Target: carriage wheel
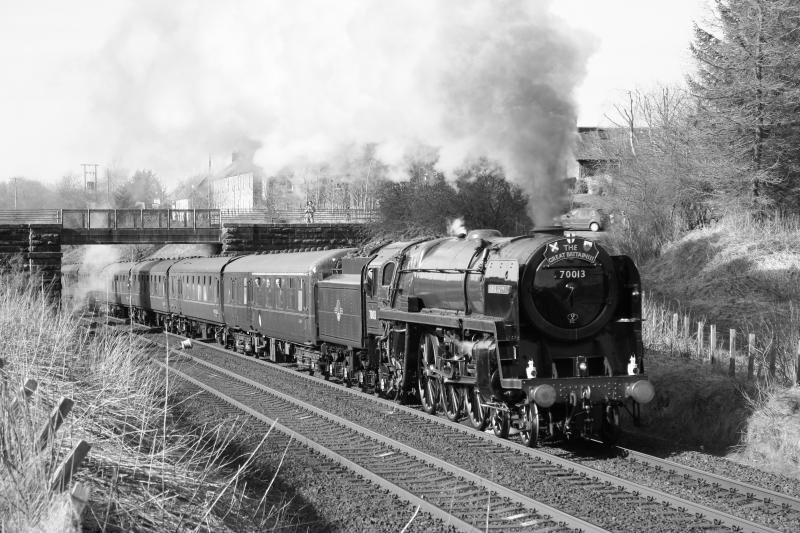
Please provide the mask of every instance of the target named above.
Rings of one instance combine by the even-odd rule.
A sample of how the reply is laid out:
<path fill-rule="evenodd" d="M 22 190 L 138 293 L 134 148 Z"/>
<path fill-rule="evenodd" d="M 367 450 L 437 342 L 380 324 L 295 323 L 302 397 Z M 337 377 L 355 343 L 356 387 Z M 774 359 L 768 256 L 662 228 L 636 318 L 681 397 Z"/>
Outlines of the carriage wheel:
<path fill-rule="evenodd" d="M 606 405 L 604 411 L 601 428 L 601 439 L 603 443 L 609 446 L 614 446 L 618 441 L 621 433 L 619 407 L 615 405 Z"/>
<path fill-rule="evenodd" d="M 470 422 L 475 429 L 482 431 L 486 428 L 489 422 L 488 417 L 488 409 L 481 406 L 479 389 L 470 386 L 465 393 L 465 410 Z"/>
<path fill-rule="evenodd" d="M 520 436 L 522 444 L 528 447 L 534 447 L 538 445 L 539 429 L 539 421 L 538 408 L 535 403 L 531 402 L 522 408 L 522 427 L 520 431 Z"/>
<path fill-rule="evenodd" d="M 510 427 L 510 416 L 508 411 L 504 410 L 499 410 L 495 408 L 490 408 L 489 424 L 496 436 L 500 438 L 508 438 Z"/>
<path fill-rule="evenodd" d="M 424 334 L 420 341 L 417 377 L 419 398 L 424 411 L 429 414 L 436 414 L 437 406 L 439 399 L 439 385 L 437 379 L 429 377 L 426 373 L 427 369 L 435 364 L 435 357 L 438 350 L 438 339 L 434 336 L 430 334 Z"/>

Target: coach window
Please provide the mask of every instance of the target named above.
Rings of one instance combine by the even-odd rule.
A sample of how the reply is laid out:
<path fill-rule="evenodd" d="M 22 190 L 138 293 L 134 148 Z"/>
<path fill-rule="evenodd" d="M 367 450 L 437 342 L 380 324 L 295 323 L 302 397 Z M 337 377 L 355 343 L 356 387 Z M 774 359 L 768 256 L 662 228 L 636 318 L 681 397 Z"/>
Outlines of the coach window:
<path fill-rule="evenodd" d="M 243 302 L 245 305 L 248 304 L 249 280 L 248 278 L 244 278 L 243 281 Z"/>
<path fill-rule="evenodd" d="M 395 269 L 395 263 L 391 262 L 384 266 L 383 270 L 382 279 L 382 286 L 386 286 L 390 285 L 392 280 Z"/>
<path fill-rule="evenodd" d="M 297 311 L 303 311 L 303 296 L 304 280 L 300 279 L 297 284 L 298 288 L 297 293 Z"/>

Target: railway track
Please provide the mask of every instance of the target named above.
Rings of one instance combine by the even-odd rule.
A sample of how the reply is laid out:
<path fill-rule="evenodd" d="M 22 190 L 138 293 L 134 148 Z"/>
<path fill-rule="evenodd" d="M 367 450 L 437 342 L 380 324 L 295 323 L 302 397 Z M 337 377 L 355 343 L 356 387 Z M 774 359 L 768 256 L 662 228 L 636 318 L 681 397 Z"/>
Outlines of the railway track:
<path fill-rule="evenodd" d="M 718 488 L 726 490 L 735 497 L 743 497 L 753 501 L 761 502 L 765 504 L 778 506 L 783 509 L 790 509 L 800 514 L 800 499 L 779 493 L 772 490 L 707 472 L 688 466 L 633 450 L 619 447 L 620 454 L 632 462 L 649 466 L 670 476 L 696 480 Z M 737 505 L 743 502 L 738 501 Z"/>
<path fill-rule="evenodd" d="M 601 532 L 605 530 L 536 501 L 421 451 L 287 395 L 267 388 L 257 382 L 194 357 L 178 353 L 173 359 L 160 363 L 172 373 L 258 419 L 291 436 L 295 440 L 327 457 L 379 486 L 420 507 L 435 517 L 464 531 L 568 531 L 572 529 L 588 532 Z"/>
<path fill-rule="evenodd" d="M 675 469 L 676 465 L 650 463 L 690 486 L 702 479 L 711 487 L 741 495 L 753 506 L 777 506 L 776 520 L 759 523 L 645 486 L 558 456 L 478 433 L 470 428 L 300 373 L 221 350 L 215 346 L 196 344 L 191 354 L 183 353 L 172 361 L 173 369 L 213 389 L 248 389 L 238 399 L 231 396 L 224 399 L 234 405 L 236 401 L 252 415 L 269 417 L 270 412 L 286 424 L 287 431 L 313 435 L 308 440 L 316 440 L 320 417 L 344 427 L 352 424 L 370 444 L 363 447 L 331 444 L 330 451 L 361 450 L 359 457 L 344 457 L 379 477 L 414 457 L 398 461 L 402 454 L 414 449 L 425 457 L 421 461 L 439 468 L 421 484 L 416 477 L 401 474 L 397 485 L 406 501 L 434 503 L 436 494 L 451 494 L 437 503 L 452 507 L 456 494 L 465 489 L 462 500 L 468 503 L 466 509 L 444 519 L 465 528 L 486 526 L 487 508 L 475 512 L 477 502 L 486 502 L 491 491 L 498 495 L 498 506 L 488 508 L 492 529 L 513 530 L 510 517 L 515 517 L 515 530 L 531 530 L 548 514 L 562 527 L 589 530 L 599 527 L 614 530 L 792 531 L 797 529 L 796 502 L 787 501 L 785 496 L 729 481 L 714 482 L 712 474 Z M 434 488 L 414 497 L 414 488 L 444 478 L 445 466 L 451 468 L 449 476 L 466 480 L 468 485 L 455 485 L 450 489 Z M 276 407 L 255 408 L 241 399 L 253 399 L 254 390 L 273 395 Z M 644 464 L 649 456 L 629 451 L 625 460 Z M 384 433 L 391 433 L 394 442 L 378 444 Z M 570 522 L 567 515 L 575 515 L 585 520 Z M 560 508 L 565 513 L 546 507 L 541 503 Z M 291 412 L 285 402 L 295 402 Z M 479 480 L 495 480 L 479 486 Z M 501 493 L 508 498 L 499 505 Z M 557 524 L 543 521 L 544 527 Z"/>
<path fill-rule="evenodd" d="M 781 521 L 787 525 L 783 530 L 794 531 L 800 530 L 800 499 L 760 486 L 709 472 L 637 451 L 621 447 L 612 450 L 602 449 L 602 443 L 595 441 L 595 448 L 587 450 L 585 446 L 580 446 L 571 454 L 567 454 L 565 449 L 553 449 L 550 453 L 605 470 L 612 468 L 618 471 L 622 469 L 628 478 L 646 479 L 651 486 L 669 487 L 671 491 L 699 500 L 707 501 L 707 505 L 735 514 L 756 516 L 759 522 L 766 523 Z"/>

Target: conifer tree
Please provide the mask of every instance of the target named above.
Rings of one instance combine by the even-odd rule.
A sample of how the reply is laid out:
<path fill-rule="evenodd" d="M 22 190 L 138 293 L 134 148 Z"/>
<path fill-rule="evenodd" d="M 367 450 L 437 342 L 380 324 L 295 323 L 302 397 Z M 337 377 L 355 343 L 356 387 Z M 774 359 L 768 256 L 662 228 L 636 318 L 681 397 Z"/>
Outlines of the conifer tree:
<path fill-rule="evenodd" d="M 727 150 L 733 163 L 738 165 L 740 184 L 728 184 L 737 197 L 746 197 L 757 206 L 773 204 L 784 208 L 797 209 L 800 205 L 797 193 L 800 188 L 800 46 L 800 4 L 794 0 L 716 0 L 716 26 L 706 28 L 695 25 L 695 37 L 691 49 L 697 63 L 697 74 L 689 79 L 690 88 L 699 101 L 698 124 L 705 129 L 708 140 Z"/>

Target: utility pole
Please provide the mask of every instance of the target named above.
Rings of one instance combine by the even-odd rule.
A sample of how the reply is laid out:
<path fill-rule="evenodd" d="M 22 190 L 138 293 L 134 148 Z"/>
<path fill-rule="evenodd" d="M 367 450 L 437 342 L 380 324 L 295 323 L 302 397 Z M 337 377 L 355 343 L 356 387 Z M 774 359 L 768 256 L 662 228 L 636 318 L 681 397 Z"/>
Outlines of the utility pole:
<path fill-rule="evenodd" d="M 14 184 L 14 208 L 16 211 L 17 207 L 17 183 L 18 177 L 14 177 L 10 179 L 12 179 Z"/>

